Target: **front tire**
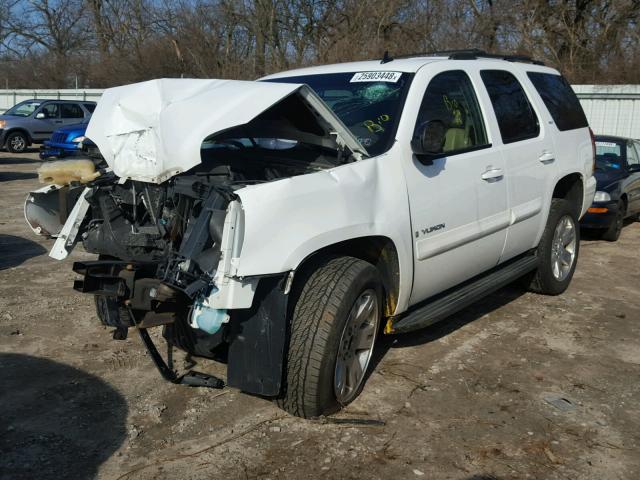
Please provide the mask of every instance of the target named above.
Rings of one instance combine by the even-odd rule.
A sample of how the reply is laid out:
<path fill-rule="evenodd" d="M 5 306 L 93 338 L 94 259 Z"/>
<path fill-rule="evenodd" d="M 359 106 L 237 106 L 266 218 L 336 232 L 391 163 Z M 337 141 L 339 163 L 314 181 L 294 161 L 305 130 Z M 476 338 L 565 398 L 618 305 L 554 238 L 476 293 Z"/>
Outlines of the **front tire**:
<path fill-rule="evenodd" d="M 614 242 L 618 240 L 621 234 L 624 222 L 625 212 L 625 207 L 623 202 L 618 202 L 618 210 L 614 219 L 612 223 L 607 230 L 604 231 L 601 238 L 607 241 Z"/>
<path fill-rule="evenodd" d="M 301 279 L 301 285 L 293 293 L 294 304 L 290 322 L 290 337 L 285 375 L 284 395 L 278 400 L 279 407 L 294 415 L 307 418 L 333 413 L 356 398 L 362 389 L 379 327 L 382 308 L 382 284 L 378 270 L 368 262 L 352 257 L 329 257 L 321 260 L 312 271 Z"/>
<path fill-rule="evenodd" d="M 7 138 L 6 143 L 7 149 L 12 153 L 24 153 L 28 145 L 28 140 L 25 134 L 20 132 L 15 132 L 10 134 Z"/>
<path fill-rule="evenodd" d="M 529 288 L 535 292 L 548 295 L 557 295 L 563 293 L 569 286 L 577 264 L 580 242 L 580 233 L 576 209 L 566 199 L 553 198 L 546 226 L 537 249 L 537 254 L 539 261 L 538 267 L 534 274 Z"/>

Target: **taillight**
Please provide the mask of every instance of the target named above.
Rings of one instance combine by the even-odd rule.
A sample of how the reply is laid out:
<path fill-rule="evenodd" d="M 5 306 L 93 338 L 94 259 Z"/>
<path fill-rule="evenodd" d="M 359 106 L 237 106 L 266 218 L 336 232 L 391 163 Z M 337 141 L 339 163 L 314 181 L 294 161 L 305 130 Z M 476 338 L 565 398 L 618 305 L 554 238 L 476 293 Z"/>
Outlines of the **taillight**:
<path fill-rule="evenodd" d="M 592 172 L 595 172 L 596 166 L 596 148 L 595 137 L 594 133 L 590 127 L 589 130 L 591 139 L 592 147 L 593 160 L 592 165 Z"/>

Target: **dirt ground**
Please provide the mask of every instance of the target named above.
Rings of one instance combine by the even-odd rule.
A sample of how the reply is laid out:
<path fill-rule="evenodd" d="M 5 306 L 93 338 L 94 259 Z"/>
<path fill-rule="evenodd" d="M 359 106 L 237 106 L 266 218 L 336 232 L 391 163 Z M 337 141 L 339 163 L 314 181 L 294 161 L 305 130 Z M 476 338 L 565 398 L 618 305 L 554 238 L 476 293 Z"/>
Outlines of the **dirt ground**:
<path fill-rule="evenodd" d="M 510 286 L 443 323 L 415 334 L 385 338 L 378 347 L 376 364 L 361 396 L 340 415 L 310 422 L 289 416 L 269 401 L 232 390 L 209 390 L 170 385 L 159 377 L 134 331 L 126 341 L 117 341 L 97 322 L 91 298 L 72 291 L 71 261 L 91 257 L 78 248 L 71 259 L 57 263 L 45 254 L 54 242 L 34 236 L 22 219 L 22 203 L 27 191 L 37 186 L 35 152 L 18 157 L 2 152 L 0 164 L 0 480 L 37 479 L 213 479 L 419 478 L 436 479 L 640 479 L 640 223 L 627 224 L 618 243 L 583 240 L 578 268 L 569 291 L 559 297 L 542 297 Z M 201 360 L 198 369 L 225 375 L 224 366 Z"/>

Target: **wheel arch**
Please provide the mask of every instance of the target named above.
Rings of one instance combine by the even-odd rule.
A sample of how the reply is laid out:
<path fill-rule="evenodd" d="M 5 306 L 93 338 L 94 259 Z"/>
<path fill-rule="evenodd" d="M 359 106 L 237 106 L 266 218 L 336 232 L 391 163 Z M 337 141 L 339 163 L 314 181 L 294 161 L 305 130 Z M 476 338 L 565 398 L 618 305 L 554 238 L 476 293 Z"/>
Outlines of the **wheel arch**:
<path fill-rule="evenodd" d="M 295 269 L 294 283 L 299 279 L 304 278 L 303 272 L 313 267 L 320 258 L 332 255 L 347 256 L 358 258 L 374 265 L 378 270 L 382 278 L 384 293 L 384 317 L 394 315 L 398 305 L 400 290 L 400 262 L 397 248 L 393 240 L 386 236 L 372 235 L 373 236 L 358 237 L 331 244 L 313 252 L 303 259 Z"/>
<path fill-rule="evenodd" d="M 620 199 L 621 199 L 624 205 L 625 213 L 625 215 L 628 210 L 629 203 L 628 201 L 628 197 L 626 192 L 625 192 L 620 195 Z"/>
<path fill-rule="evenodd" d="M 582 209 L 584 200 L 584 179 L 581 173 L 574 172 L 561 177 L 556 183 L 552 194 L 552 198 L 562 198 L 568 200 L 576 209 L 579 214 Z"/>

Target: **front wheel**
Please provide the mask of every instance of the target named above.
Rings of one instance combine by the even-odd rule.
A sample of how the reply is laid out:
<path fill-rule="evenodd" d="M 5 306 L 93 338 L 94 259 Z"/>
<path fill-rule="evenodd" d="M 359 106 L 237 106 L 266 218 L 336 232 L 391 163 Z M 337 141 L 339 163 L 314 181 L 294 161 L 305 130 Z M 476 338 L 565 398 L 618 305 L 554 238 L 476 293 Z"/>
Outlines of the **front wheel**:
<path fill-rule="evenodd" d="M 15 132 L 10 134 L 7 138 L 6 142 L 7 148 L 11 153 L 23 153 L 26 149 L 28 145 L 28 140 L 24 133 L 19 132 Z"/>
<path fill-rule="evenodd" d="M 539 260 L 538 269 L 534 272 L 530 287 L 532 291 L 549 295 L 557 295 L 562 293 L 568 288 L 575 270 L 579 253 L 580 239 L 580 232 L 575 208 L 565 199 L 553 198 L 546 226 L 537 249 L 537 255 Z"/>
<path fill-rule="evenodd" d="M 307 418 L 333 413 L 356 398 L 362 389 L 379 327 L 382 310 L 382 284 L 378 270 L 368 262 L 352 257 L 330 257 L 322 260 L 301 282 L 297 292 L 290 322 L 290 337 L 286 368 L 284 394 L 278 401 L 279 406 L 291 414 Z"/>
<path fill-rule="evenodd" d="M 623 202 L 619 202 L 617 212 L 611 224 L 608 229 L 604 231 L 601 238 L 607 241 L 614 242 L 618 240 L 621 234 L 624 223 L 625 211 L 625 207 Z"/>

